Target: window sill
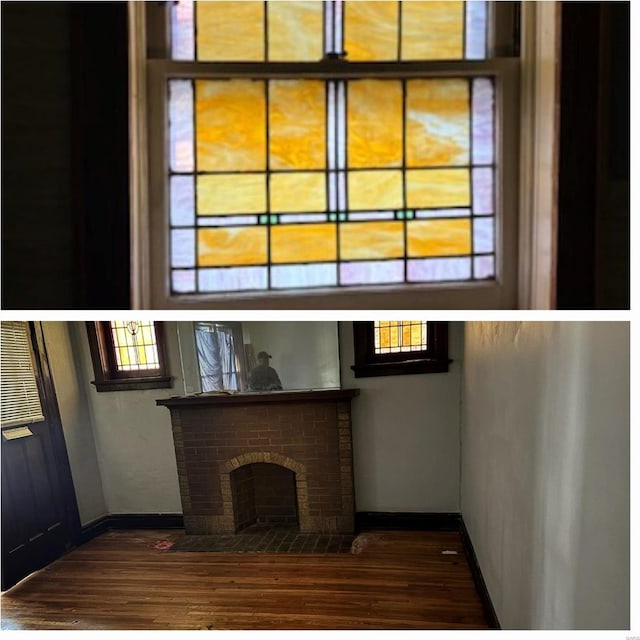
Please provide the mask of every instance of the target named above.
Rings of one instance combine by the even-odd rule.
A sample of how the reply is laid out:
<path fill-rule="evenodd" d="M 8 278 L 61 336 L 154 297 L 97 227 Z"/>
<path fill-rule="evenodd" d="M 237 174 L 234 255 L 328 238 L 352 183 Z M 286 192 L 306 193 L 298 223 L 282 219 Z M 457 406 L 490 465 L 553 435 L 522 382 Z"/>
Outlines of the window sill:
<path fill-rule="evenodd" d="M 449 364 L 453 361 L 450 359 L 442 360 L 431 359 L 427 360 L 419 360 L 403 362 L 395 362 L 371 363 L 358 366 L 354 365 L 350 367 L 354 372 L 354 378 L 366 377 L 399 375 L 405 375 L 431 373 L 445 373 L 449 371 Z"/>
<path fill-rule="evenodd" d="M 98 381 L 91 381 L 98 392 L 124 391 L 143 390 L 149 389 L 168 388 L 172 387 L 172 376 L 160 376 L 162 377 L 117 379 Z"/>

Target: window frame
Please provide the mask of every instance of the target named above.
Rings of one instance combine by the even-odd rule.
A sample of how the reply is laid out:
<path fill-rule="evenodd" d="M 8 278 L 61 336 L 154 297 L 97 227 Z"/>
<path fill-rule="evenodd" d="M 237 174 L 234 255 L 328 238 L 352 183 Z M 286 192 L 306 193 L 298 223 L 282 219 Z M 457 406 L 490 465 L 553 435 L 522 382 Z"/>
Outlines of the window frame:
<path fill-rule="evenodd" d="M 531 126 L 548 115 L 531 112 L 530 107 L 537 97 L 520 90 L 520 67 L 527 72 L 526 60 L 515 57 L 510 49 L 512 24 L 507 9 L 513 12 L 513 3 L 492 3 L 490 13 L 495 57 L 484 61 L 369 63 L 342 63 L 336 60 L 317 63 L 234 63 L 178 62 L 167 59 L 166 25 L 160 4 L 130 2 L 130 80 L 131 90 L 132 220 L 133 306 L 139 308 L 196 309 L 249 309 L 265 305 L 273 309 L 294 309 L 473 308 L 484 309 L 528 307 L 541 281 L 552 277 L 547 240 L 531 224 L 536 212 L 526 211 L 526 225 L 519 225 L 519 205 L 530 210 L 529 200 L 522 196 L 532 183 L 530 176 L 520 172 L 521 137 L 536 144 L 536 128 Z M 254 77 L 334 77 L 338 70 L 343 77 L 434 77 L 454 74 L 460 77 L 483 75 L 494 76 L 496 84 L 496 240 L 496 278 L 490 281 L 338 287 L 311 290 L 299 289 L 245 293 L 241 292 L 171 295 L 169 282 L 168 181 L 166 177 L 166 81 L 171 78 L 212 78 L 237 77 L 240 70 Z M 544 28 L 550 17 L 546 11 L 546 23 L 530 8 L 522 13 L 523 35 Z M 529 45 L 525 49 L 532 58 L 538 56 L 540 50 Z M 534 169 L 545 172 L 549 166 L 536 163 Z M 545 76 L 547 91 L 552 77 Z M 552 234 L 552 228 L 544 227 L 543 232 Z M 547 308 L 542 300 L 537 306 Z"/>
<path fill-rule="evenodd" d="M 438 321 L 427 321 L 427 349 L 420 351 L 411 351 L 382 354 L 375 354 L 374 329 L 374 321 L 354 321 L 353 326 L 354 354 L 354 363 L 351 367 L 355 378 L 380 376 L 434 373 L 447 373 L 451 361 L 448 356 L 448 322 Z"/>
<path fill-rule="evenodd" d="M 118 371 L 116 366 L 115 349 L 108 321 L 86 321 L 86 327 L 95 379 L 91 382 L 98 392 L 140 390 L 172 387 L 173 378 L 168 374 L 163 322 L 154 322 L 156 345 L 158 351 L 159 365 L 157 369 Z"/>

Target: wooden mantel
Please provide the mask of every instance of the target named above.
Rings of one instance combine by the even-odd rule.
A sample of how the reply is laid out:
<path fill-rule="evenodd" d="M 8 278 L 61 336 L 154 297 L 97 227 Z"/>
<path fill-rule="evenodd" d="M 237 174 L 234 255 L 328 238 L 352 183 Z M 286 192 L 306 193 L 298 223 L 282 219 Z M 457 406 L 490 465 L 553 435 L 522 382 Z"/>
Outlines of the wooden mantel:
<path fill-rule="evenodd" d="M 251 404 L 273 403 L 271 402 L 284 403 L 318 401 L 334 401 L 349 400 L 359 394 L 359 389 L 315 389 L 260 392 L 225 393 L 206 393 L 184 396 L 175 396 L 156 400 L 156 405 L 170 407 L 182 407 L 210 405 Z"/>

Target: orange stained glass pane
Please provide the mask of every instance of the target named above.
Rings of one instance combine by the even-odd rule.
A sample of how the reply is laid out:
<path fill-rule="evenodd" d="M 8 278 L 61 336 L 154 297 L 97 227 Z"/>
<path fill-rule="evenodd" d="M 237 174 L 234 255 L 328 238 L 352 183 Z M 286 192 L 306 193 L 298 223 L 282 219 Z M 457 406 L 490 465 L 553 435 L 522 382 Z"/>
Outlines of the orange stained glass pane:
<path fill-rule="evenodd" d="M 402 321 L 402 346 L 412 346 L 412 338 L 411 323 Z"/>
<path fill-rule="evenodd" d="M 463 57 L 464 7 L 464 2 L 448 0 L 444 1 L 417 1 L 401 2 L 402 41 L 401 46 L 401 59 L 406 60 L 414 60 L 459 59 Z"/>
<path fill-rule="evenodd" d="M 392 348 L 399 346 L 399 338 L 398 323 L 395 322 L 390 324 L 389 330 L 390 334 L 389 339 L 389 346 Z"/>
<path fill-rule="evenodd" d="M 202 171 L 223 171 L 266 170 L 266 160 L 265 86 L 263 82 L 250 80 L 226 80 L 222 81 L 198 80 L 196 84 L 196 129 L 198 169 Z"/>
<path fill-rule="evenodd" d="M 415 220 L 407 222 L 407 229 L 408 253 L 409 257 L 421 257 L 467 255 L 471 253 L 471 225 L 469 219 L 440 219 L 438 220 Z"/>
<path fill-rule="evenodd" d="M 271 226 L 271 259 L 273 263 L 321 262 L 336 261 L 336 224 L 317 224 L 277 225 Z"/>
<path fill-rule="evenodd" d="M 398 56 L 398 2 L 390 1 L 348 0 L 345 6 L 345 43 L 344 47 L 349 60 L 396 60 Z"/>
<path fill-rule="evenodd" d="M 357 260 L 402 257 L 404 253 L 404 242 L 403 223 L 398 221 L 388 222 L 357 222 L 340 224 L 340 254 L 342 260 Z"/>
<path fill-rule="evenodd" d="M 406 139 L 407 165 L 413 167 L 434 166 L 469 165 L 469 88 L 468 81 L 464 79 L 418 79 L 407 81 L 406 110 Z"/>
<path fill-rule="evenodd" d="M 209 267 L 265 264 L 267 260 L 267 226 L 256 226 L 254 227 L 235 227 L 203 228 L 198 230 L 198 267 Z"/>
<path fill-rule="evenodd" d="M 348 84 L 348 110 L 347 119 L 348 141 L 348 163 L 350 167 L 360 168 L 375 167 L 399 167 L 402 163 L 403 148 L 402 135 L 402 85 L 400 81 L 377 80 L 356 80 Z"/>
<path fill-rule="evenodd" d="M 247 0 L 242 2 L 234 1 L 196 2 L 197 30 L 197 55 L 199 61 L 264 61 L 264 2 L 254 0 Z"/>
<path fill-rule="evenodd" d="M 390 345 L 390 325 L 380 327 L 380 348 L 388 348 Z"/>
<path fill-rule="evenodd" d="M 324 169 L 326 156 L 325 133 L 325 82 L 310 80 L 288 80 L 282 81 L 274 80 L 269 83 L 269 140 L 270 166 L 272 170 L 285 169 Z"/>
<path fill-rule="evenodd" d="M 268 28 L 268 60 L 273 61 L 319 61 L 323 55 L 323 2 L 317 1 L 303 1 L 267 2 Z"/>
<path fill-rule="evenodd" d="M 216 215 L 250 213 L 262 213 L 266 211 L 266 178 L 264 174 L 217 174 L 197 176 L 197 211 L 199 215 Z"/>
<path fill-rule="evenodd" d="M 386 209 L 398 209 L 403 207 L 402 186 L 402 174 L 401 170 L 370 171 L 363 170 L 348 173 L 349 207 L 352 210 L 375 211 Z"/>
<path fill-rule="evenodd" d="M 406 171 L 406 188 L 407 206 L 413 208 L 439 208 L 468 206 L 470 202 L 469 185 L 469 169 L 430 169 L 421 170 L 413 169 Z"/>
<path fill-rule="evenodd" d="M 326 208 L 325 173 L 315 173 L 301 172 L 299 173 L 276 173 L 270 175 L 270 208 L 273 213 L 311 212 L 323 212 Z"/>

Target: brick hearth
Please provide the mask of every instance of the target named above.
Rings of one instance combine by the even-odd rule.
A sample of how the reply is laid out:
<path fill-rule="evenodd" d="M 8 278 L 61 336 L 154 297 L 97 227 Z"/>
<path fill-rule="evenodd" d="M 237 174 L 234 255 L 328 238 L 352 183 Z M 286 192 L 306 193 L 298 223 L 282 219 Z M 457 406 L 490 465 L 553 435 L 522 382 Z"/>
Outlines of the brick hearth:
<path fill-rule="evenodd" d="M 257 494 L 273 497 L 274 487 L 286 481 L 286 473 L 277 480 L 273 464 L 293 472 L 298 521 L 300 533 L 353 533 L 354 505 L 350 400 L 358 393 L 357 389 L 294 392 L 276 392 L 226 395 L 216 394 L 161 399 L 155 403 L 170 408 L 186 534 L 232 534 L 258 520 L 258 513 L 263 515 L 262 522 L 269 519 L 269 502 L 250 504 Z M 284 515 L 274 512 L 270 514 L 275 522 Z M 275 484 L 267 487 L 271 474 Z"/>

